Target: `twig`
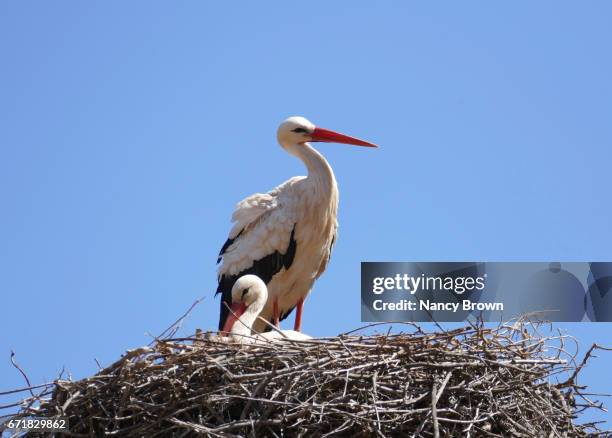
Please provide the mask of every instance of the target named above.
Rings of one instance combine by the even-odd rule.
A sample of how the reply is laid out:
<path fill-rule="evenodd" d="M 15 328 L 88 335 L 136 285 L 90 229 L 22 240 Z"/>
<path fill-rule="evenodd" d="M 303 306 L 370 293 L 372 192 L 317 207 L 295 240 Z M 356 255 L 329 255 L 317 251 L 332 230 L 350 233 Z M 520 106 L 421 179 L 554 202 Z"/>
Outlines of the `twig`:
<path fill-rule="evenodd" d="M 23 370 L 17 363 L 15 358 L 16 354 L 12 349 L 10 359 L 13 366 L 21 373 L 25 380 L 27 384 L 27 388 L 32 396 L 34 396 L 34 392 L 32 390 L 32 386 L 29 379 L 26 374 Z"/>

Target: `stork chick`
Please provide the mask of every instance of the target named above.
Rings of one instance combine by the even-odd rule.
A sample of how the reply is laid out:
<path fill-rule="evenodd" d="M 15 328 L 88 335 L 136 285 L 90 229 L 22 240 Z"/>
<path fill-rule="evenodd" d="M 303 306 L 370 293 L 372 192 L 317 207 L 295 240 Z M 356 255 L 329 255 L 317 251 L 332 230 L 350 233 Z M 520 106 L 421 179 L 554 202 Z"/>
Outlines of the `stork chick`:
<path fill-rule="evenodd" d="M 263 309 L 268 298 L 268 291 L 264 282 L 258 277 L 254 275 L 246 275 L 239 278 L 235 283 L 232 289 L 232 301 L 231 310 L 222 331 L 228 333 L 234 338 L 239 341 L 247 341 L 259 342 L 283 339 L 300 340 L 312 339 L 311 337 L 300 332 L 289 330 L 283 330 L 267 332 L 259 334 L 252 334 L 252 327 L 258 316 Z"/>

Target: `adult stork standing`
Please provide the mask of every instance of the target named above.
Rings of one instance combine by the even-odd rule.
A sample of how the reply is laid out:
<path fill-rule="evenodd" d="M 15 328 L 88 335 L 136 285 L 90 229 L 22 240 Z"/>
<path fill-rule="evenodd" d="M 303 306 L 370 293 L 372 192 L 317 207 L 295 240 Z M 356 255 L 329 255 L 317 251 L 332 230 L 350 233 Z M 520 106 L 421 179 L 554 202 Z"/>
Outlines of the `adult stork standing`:
<path fill-rule="evenodd" d="M 222 293 L 220 312 L 219 330 L 223 330 L 229 315 L 228 307 L 232 304 L 232 288 L 237 279 L 248 274 L 258 275 L 267 286 L 269 297 L 259 316 L 278 326 L 297 306 L 294 329 L 300 332 L 304 300 L 310 292 L 314 282 L 325 270 L 329 261 L 337 232 L 337 211 L 339 194 L 335 177 L 331 167 L 322 154 L 311 146 L 309 142 L 331 142 L 372 147 L 377 145 L 362 140 L 319 127 L 302 117 L 289 117 L 279 127 L 277 133 L 278 142 L 287 152 L 301 160 L 308 170 L 308 176 L 293 177 L 267 193 L 256 193 L 238 203 L 232 217 L 234 224 L 225 243 L 219 252 L 218 285 L 217 294 Z M 252 328 L 258 333 L 269 329 L 262 321 L 256 321 Z"/>

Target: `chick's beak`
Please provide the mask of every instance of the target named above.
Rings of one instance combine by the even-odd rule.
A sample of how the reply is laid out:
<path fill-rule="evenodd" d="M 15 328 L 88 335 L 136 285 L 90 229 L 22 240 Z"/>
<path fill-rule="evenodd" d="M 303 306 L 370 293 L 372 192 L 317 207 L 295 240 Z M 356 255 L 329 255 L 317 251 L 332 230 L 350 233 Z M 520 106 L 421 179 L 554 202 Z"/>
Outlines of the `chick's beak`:
<path fill-rule="evenodd" d="M 246 310 L 247 306 L 243 303 L 233 303 L 230 307 L 231 311 L 228 316 L 222 330 L 223 332 L 230 333 L 233 326 L 240 317 Z"/>

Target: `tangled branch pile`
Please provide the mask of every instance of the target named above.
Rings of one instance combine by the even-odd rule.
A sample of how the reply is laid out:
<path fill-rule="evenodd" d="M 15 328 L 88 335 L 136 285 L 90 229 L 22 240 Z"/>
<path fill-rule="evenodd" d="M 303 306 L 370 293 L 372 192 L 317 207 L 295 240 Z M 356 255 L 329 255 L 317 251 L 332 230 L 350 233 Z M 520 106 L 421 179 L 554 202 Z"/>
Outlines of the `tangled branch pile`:
<path fill-rule="evenodd" d="M 411 436 L 455 437 L 460 436 L 580 437 L 596 435 L 596 425 L 577 425 L 576 416 L 581 410 L 601 407 L 588 399 L 576 379 L 589 354 L 579 365 L 566 349 L 567 338 L 560 336 L 548 337 L 538 334 L 538 327 L 521 322 L 490 329 L 478 324 L 447 332 L 426 333 L 416 326 L 411 333 L 364 336 L 353 334 L 304 342 L 283 341 L 264 345 L 250 345 L 223 342 L 212 337 L 169 339 L 130 352 L 94 376 L 77 381 L 59 380 L 36 397 L 41 406 L 35 408 L 30 398 L 18 416 L 69 416 L 71 436 L 191 436 L 195 435 L 216 436 Z"/>

